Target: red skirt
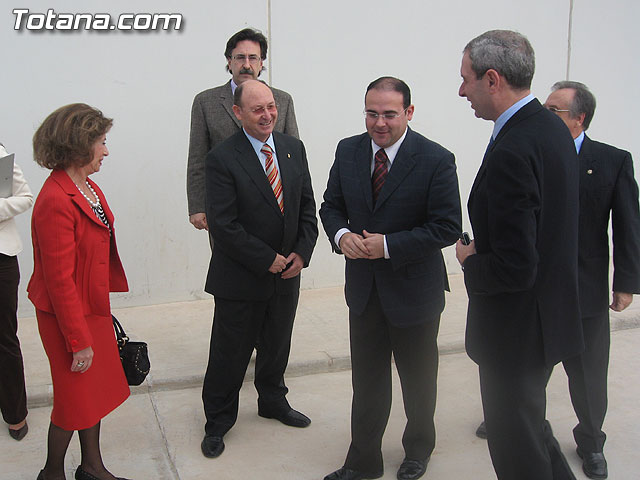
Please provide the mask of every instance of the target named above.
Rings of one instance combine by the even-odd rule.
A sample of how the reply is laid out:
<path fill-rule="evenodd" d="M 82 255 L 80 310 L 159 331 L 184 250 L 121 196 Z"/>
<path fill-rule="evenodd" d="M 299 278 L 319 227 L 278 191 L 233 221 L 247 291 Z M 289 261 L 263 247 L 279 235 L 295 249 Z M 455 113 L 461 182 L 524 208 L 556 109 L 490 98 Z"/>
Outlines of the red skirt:
<path fill-rule="evenodd" d="M 130 393 L 120 359 L 111 318 L 93 315 L 87 315 L 86 319 L 94 342 L 91 346 L 94 353 L 91 367 L 84 373 L 72 372 L 71 367 L 73 354 L 67 350 L 64 339 L 55 315 L 36 309 L 39 330 L 43 345 L 49 360 L 53 386 L 53 407 L 51 418 L 53 424 L 67 431 L 82 430 L 96 425 L 100 420 L 126 400 Z"/>

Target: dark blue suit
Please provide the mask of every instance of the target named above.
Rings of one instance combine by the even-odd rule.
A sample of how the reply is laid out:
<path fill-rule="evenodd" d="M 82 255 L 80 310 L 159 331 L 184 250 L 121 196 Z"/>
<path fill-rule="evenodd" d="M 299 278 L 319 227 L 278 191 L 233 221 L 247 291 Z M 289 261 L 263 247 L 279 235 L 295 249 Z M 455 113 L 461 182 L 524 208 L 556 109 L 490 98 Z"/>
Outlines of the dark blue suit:
<path fill-rule="evenodd" d="M 569 381 L 571 397 L 579 422 L 573 432 L 578 448 L 587 453 L 602 452 L 606 437 L 602 429 L 607 407 L 607 377 L 610 341 L 609 308 L 610 295 L 609 280 L 609 239 L 608 232 L 610 216 L 613 230 L 613 291 L 627 293 L 640 293 L 640 216 L 638 204 L 638 190 L 633 171 L 633 162 L 630 153 L 606 144 L 594 141 L 585 135 L 579 155 L 580 197 L 579 236 L 579 288 L 581 313 L 586 351 L 563 362 Z"/>
<path fill-rule="evenodd" d="M 486 153 L 469 196 L 468 207 L 477 253 L 465 259 L 464 272 L 469 299 L 466 339 L 467 354 L 479 365 L 482 395 L 490 452 L 499 480 L 554 480 L 574 478 L 545 419 L 545 387 L 554 364 L 581 352 L 583 347 L 578 300 L 577 256 L 578 246 L 578 168 L 575 147 L 567 128 L 557 116 L 545 109 L 534 99 L 519 110 L 507 121 Z"/>
<path fill-rule="evenodd" d="M 389 259 L 346 259 L 346 276 L 345 293 L 350 315 L 350 331 L 354 397 L 352 411 L 352 441 L 345 466 L 366 473 L 378 473 L 383 469 L 381 443 L 391 404 L 391 377 L 390 362 L 392 353 L 401 379 L 407 422 L 403 439 L 406 457 L 424 461 L 436 445 L 433 418 L 436 397 L 437 347 L 436 340 L 440 315 L 444 307 L 444 292 L 448 285 L 441 249 L 456 242 L 461 230 L 461 212 L 454 155 L 439 145 L 408 129 L 374 207 L 371 183 L 372 152 L 370 136 L 366 133 L 342 140 L 338 145 L 320 212 L 321 219 L 334 251 L 341 253 L 334 241 L 336 234 L 342 227 L 360 235 L 365 230 L 386 235 Z"/>

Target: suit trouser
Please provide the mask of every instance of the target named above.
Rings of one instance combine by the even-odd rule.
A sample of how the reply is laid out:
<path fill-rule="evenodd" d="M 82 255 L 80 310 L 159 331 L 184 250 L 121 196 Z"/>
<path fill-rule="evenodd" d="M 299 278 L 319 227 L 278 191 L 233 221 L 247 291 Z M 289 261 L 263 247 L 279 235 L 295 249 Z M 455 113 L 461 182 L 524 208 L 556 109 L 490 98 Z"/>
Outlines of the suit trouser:
<path fill-rule="evenodd" d="M 585 351 L 581 354 L 564 361 L 563 365 L 569 380 L 569 387 L 572 403 L 579 422 L 573 431 L 574 437 L 577 445 L 582 451 L 591 453 L 602 452 L 606 437 L 602 429 L 607 408 L 607 383 L 610 343 L 610 334 L 609 315 L 606 311 L 604 314 L 582 318 L 583 331 L 585 344 Z"/>
<path fill-rule="evenodd" d="M 438 358 L 437 339 L 440 315 L 431 321 L 407 328 L 401 328 L 390 325 L 383 312 L 377 292 L 374 286 L 367 306 L 361 316 L 349 312 L 353 395 L 351 421 L 352 440 L 345 462 L 345 467 L 368 473 L 378 473 L 384 470 L 381 447 L 383 435 L 388 421 L 392 401 L 391 358 L 392 353 L 401 382 L 405 413 L 407 420 L 402 440 L 406 458 L 425 461 L 431 454 L 435 445 L 435 426 L 433 421 L 436 399 Z"/>
<path fill-rule="evenodd" d="M 20 277 L 17 257 L 0 254 L 0 389 L 0 410 L 5 421 L 9 424 L 18 424 L 27 417 L 27 405 L 23 361 L 19 340 L 17 336 L 17 316 L 18 286 Z"/>
<path fill-rule="evenodd" d="M 479 365 L 482 400 L 487 432 L 489 449 L 493 465 L 499 480 L 576 480 L 545 417 L 546 413 L 546 387 L 552 370 L 540 362 L 530 362 L 527 366 L 510 365 Z"/>
<path fill-rule="evenodd" d="M 284 375 L 288 362 L 293 324 L 299 296 L 297 290 L 294 294 L 280 295 L 274 294 L 268 301 L 239 301 L 215 298 L 215 305 L 208 366 L 205 375 L 202 395 L 206 419 L 205 432 L 210 435 L 223 436 L 235 423 L 238 412 L 239 394 L 252 353 L 257 341 L 259 345 L 257 351 L 254 383 L 259 394 L 258 405 L 260 410 L 273 411 L 287 410 L 290 408 L 285 396 L 288 390 L 284 382 Z"/>

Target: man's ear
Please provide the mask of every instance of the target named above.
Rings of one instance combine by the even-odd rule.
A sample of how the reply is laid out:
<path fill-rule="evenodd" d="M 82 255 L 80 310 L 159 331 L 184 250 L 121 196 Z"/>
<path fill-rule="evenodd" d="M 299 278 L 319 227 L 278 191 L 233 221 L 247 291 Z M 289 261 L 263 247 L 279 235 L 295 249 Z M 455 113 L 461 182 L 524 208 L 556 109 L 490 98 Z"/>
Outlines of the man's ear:
<path fill-rule="evenodd" d="M 242 122 L 241 115 L 241 111 L 240 107 L 234 104 L 232 107 L 234 113 L 237 119 L 241 122 Z"/>
<path fill-rule="evenodd" d="M 487 78 L 489 88 L 492 89 L 497 89 L 499 86 L 501 82 L 501 78 L 498 72 L 494 69 L 489 69 L 485 74 L 486 80 Z"/>

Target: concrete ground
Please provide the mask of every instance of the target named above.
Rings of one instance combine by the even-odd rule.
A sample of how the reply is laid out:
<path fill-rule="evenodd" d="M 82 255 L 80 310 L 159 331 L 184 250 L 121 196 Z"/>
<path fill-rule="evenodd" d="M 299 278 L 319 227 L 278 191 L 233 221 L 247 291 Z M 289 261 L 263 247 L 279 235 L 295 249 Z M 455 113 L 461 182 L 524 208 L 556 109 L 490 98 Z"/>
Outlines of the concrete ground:
<path fill-rule="evenodd" d="M 132 339 L 141 339 L 149 343 L 152 371 L 143 386 L 132 388 L 132 397 L 102 421 L 102 449 L 105 462 L 113 473 L 133 479 L 191 480 L 210 479 L 319 480 L 342 465 L 350 441 L 349 424 L 351 394 L 347 314 L 341 287 L 302 291 L 287 374 L 290 404 L 313 418 L 310 428 L 296 429 L 256 416 L 256 392 L 251 382 L 252 365 L 242 390 L 238 422 L 225 437 L 226 450 L 218 459 L 206 459 L 200 452 L 204 421 L 200 396 L 202 379 L 207 361 L 213 302 L 199 301 L 130 308 L 114 311 Z M 464 354 L 464 332 L 466 301 L 462 277 L 454 274 L 450 278 L 452 288 L 442 320 L 439 337 L 440 353 L 439 388 L 436 422 L 438 441 L 424 478 L 435 480 L 495 479 L 485 442 L 473 434 L 482 416 L 476 365 Z M 609 412 L 604 426 L 609 438 L 605 449 L 611 480 L 638 479 L 640 459 L 633 453 L 640 444 L 640 411 L 637 407 L 640 335 L 640 303 L 639 299 L 623 314 L 612 314 L 612 340 L 609 388 Z M 51 389 L 48 365 L 38 334 L 35 318 L 21 318 L 19 333 L 23 349 L 29 399 L 29 435 L 19 443 L 0 433 L 0 480 L 34 480 L 45 461 L 47 432 L 51 406 Z M 562 368 L 556 368 L 548 388 L 548 419 L 578 479 L 585 479 L 571 433 L 575 421 Z M 384 441 L 385 479 L 394 479 L 403 457 L 401 441 L 404 417 L 397 375 L 394 379 L 394 403 Z M 81 457 L 76 435 L 67 454 L 67 479 L 71 479 Z"/>

